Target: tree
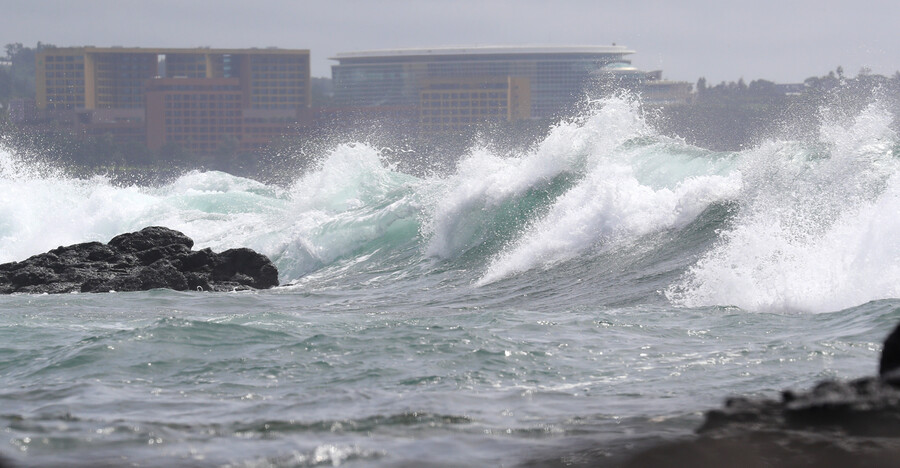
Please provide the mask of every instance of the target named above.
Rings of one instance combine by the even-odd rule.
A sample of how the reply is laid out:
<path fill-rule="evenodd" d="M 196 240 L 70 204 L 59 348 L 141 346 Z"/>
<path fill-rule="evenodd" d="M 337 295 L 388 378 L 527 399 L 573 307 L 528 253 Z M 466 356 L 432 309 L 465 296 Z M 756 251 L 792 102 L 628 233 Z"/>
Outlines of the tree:
<path fill-rule="evenodd" d="M 5 45 L 6 55 L 7 59 L 11 60 L 22 51 L 23 47 L 24 48 L 22 43 L 13 43 Z"/>
<path fill-rule="evenodd" d="M 760 79 L 758 80 L 751 81 L 748 88 L 751 93 L 755 95 L 772 95 L 777 94 L 777 91 L 775 83 L 767 80 Z"/>
<path fill-rule="evenodd" d="M 700 77 L 697 82 L 697 89 L 698 93 L 702 93 L 706 92 L 707 88 L 707 81 L 705 77 Z"/>
<path fill-rule="evenodd" d="M 12 98 L 33 98 L 35 94 L 35 57 L 38 50 L 47 47 L 55 47 L 51 45 L 45 45 L 39 42 L 36 49 L 28 48 L 19 43 L 6 44 L 5 48 L 7 59 L 12 63 L 5 78 L 0 78 L 0 101 L 8 100 Z"/>

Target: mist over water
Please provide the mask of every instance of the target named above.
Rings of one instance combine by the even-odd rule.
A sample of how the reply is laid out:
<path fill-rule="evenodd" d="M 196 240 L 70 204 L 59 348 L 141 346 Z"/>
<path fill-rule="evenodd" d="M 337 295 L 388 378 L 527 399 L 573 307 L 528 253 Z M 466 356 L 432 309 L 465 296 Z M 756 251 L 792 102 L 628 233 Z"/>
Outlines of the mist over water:
<path fill-rule="evenodd" d="M 6 297 L 0 322 L 0 374 L 10 383 L 0 396 L 10 446 L 0 448 L 27 465 L 55 464 L 73 452 L 89 462 L 167 460 L 171 462 L 238 466 L 395 465 L 425 460 L 470 465 L 560 460 L 576 451 L 585 457 L 614 456 L 642 436 L 690 433 L 700 412 L 732 393 L 764 393 L 830 376 L 858 376 L 873 368 L 879 342 L 900 312 L 900 158 L 892 115 L 875 102 L 851 117 L 825 119 L 813 140 L 771 139 L 741 152 L 713 152 L 661 134 L 643 119 L 639 103 L 622 97 L 592 102 L 581 116 L 557 124 L 542 141 L 515 155 L 501 154 L 486 145 L 473 147 L 447 174 L 404 174 L 377 146 L 351 141 L 323 151 L 319 164 L 284 185 L 271 185 L 218 172 L 191 172 L 158 187 L 120 185 L 102 177 L 74 179 L 0 149 L 0 262 L 17 261 L 60 245 L 100 240 L 155 224 L 180 230 L 195 240 L 195 248 L 252 247 L 276 261 L 283 286 L 271 291 L 223 295 L 161 291 L 127 294 Z"/>

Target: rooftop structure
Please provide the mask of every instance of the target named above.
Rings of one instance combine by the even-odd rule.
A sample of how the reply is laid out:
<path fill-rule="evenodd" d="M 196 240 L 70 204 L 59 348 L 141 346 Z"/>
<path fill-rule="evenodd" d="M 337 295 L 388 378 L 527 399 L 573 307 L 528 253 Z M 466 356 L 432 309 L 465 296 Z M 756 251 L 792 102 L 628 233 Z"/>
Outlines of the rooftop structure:
<path fill-rule="evenodd" d="M 481 46 L 459 47 L 416 48 L 396 49 L 385 49 L 339 53 L 332 59 L 341 61 L 347 60 L 373 58 L 381 60 L 387 57 L 403 58 L 416 57 L 443 57 L 462 56 L 468 58 L 475 56 L 492 56 L 513 55 L 517 57 L 528 55 L 540 56 L 553 55 L 622 55 L 635 53 L 635 51 L 622 46 L 601 46 L 588 45 L 584 46 Z"/>

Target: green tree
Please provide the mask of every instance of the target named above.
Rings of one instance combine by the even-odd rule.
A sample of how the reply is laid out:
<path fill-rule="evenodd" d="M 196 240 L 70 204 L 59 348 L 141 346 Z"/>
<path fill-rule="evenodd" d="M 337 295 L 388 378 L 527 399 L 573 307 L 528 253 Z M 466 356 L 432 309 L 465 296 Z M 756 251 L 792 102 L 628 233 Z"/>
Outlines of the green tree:
<path fill-rule="evenodd" d="M 0 77 L 0 101 L 7 101 L 13 98 L 33 98 L 35 94 L 35 80 L 36 66 L 35 61 L 36 53 L 45 48 L 51 48 L 56 46 L 39 42 L 35 48 L 24 47 L 20 42 L 5 45 L 6 59 L 11 62 L 11 66 L 7 72 L 7 78 Z"/>

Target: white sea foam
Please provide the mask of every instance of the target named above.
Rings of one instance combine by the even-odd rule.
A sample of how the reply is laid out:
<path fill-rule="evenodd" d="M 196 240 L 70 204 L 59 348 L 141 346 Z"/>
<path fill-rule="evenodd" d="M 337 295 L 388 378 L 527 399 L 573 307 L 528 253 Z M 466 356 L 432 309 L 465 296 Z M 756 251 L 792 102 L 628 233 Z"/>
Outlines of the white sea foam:
<path fill-rule="evenodd" d="M 796 143 L 770 142 L 743 155 L 744 186 L 740 197 L 741 211 L 732 228 L 722 234 L 721 240 L 666 293 L 671 300 L 684 306 L 735 305 L 750 310 L 779 310 L 824 311 L 837 310 L 881 298 L 900 297 L 900 192 L 900 176 L 897 159 L 891 152 L 897 138 L 890 129 L 891 115 L 877 105 L 872 105 L 850 122 L 826 122 L 821 129 L 821 155 L 805 151 Z"/>
<path fill-rule="evenodd" d="M 624 99 L 612 99 L 600 104 L 582 119 L 558 124 L 535 149 L 519 157 L 500 157 L 483 148 L 475 150 L 461 161 L 455 174 L 445 179 L 432 181 L 434 186 L 430 198 L 434 200 L 427 214 L 423 229 L 429 240 L 426 254 L 440 258 L 454 258 L 481 241 L 475 234 L 497 207 L 504 202 L 521 196 L 528 190 L 564 173 L 585 174 L 586 167 L 596 164 L 597 159 L 614 158 L 619 154 L 617 150 L 627 141 L 649 133 L 649 128 L 639 116 L 634 102 Z"/>
<path fill-rule="evenodd" d="M 268 250 L 285 266 L 284 275 L 291 280 L 352 253 L 368 243 L 383 238 L 394 230 L 410 229 L 415 232 L 418 212 L 412 194 L 418 179 L 399 172 L 382 161 L 378 150 L 368 145 L 359 144 L 351 145 L 339 145 L 325 157 L 319 167 L 298 179 L 289 190 L 290 200 L 282 221 L 278 222 L 274 238 L 279 240 Z"/>
<path fill-rule="evenodd" d="M 330 152 L 318 168 L 301 177 L 288 190 L 267 186 L 255 181 L 218 172 L 191 172 L 162 187 L 117 186 L 100 176 L 85 180 L 65 177 L 57 171 L 35 170 L 34 166 L 20 161 L 5 150 L 0 150 L 0 262 L 17 260 L 58 246 L 93 240 L 106 241 L 119 233 L 137 230 L 149 225 L 161 225 L 182 231 L 195 240 L 196 248 L 208 247 L 219 250 L 241 246 L 248 246 L 275 258 L 282 269 L 282 281 L 289 281 L 352 252 L 361 245 L 383 235 L 407 220 L 416 232 L 416 215 L 405 197 L 409 185 L 418 179 L 395 171 L 380 160 L 377 150 L 365 145 L 342 145 Z"/>
<path fill-rule="evenodd" d="M 59 246 L 91 239 L 108 239 L 133 223 L 133 214 L 152 202 L 152 198 L 135 189 L 112 187 L 105 178 L 97 177 L 87 180 L 67 179 L 51 171 L 44 170 L 17 159 L 4 149 L 0 149 L 0 245 L 0 262 L 21 260 L 28 256 Z"/>
<path fill-rule="evenodd" d="M 553 135 L 541 146 L 548 153 L 547 160 L 573 154 L 558 144 L 562 141 L 573 140 L 582 142 L 578 145 L 582 167 L 567 166 L 568 170 L 578 170 L 583 177 L 577 184 L 557 199 L 543 217 L 534 221 L 517 241 L 494 258 L 476 284 L 483 285 L 537 267 L 546 267 L 579 255 L 601 244 L 609 246 L 657 231 L 679 227 L 691 221 L 711 203 L 736 196 L 740 185 L 740 175 L 732 171 L 730 158 L 704 153 L 700 155 L 672 152 L 680 144 L 659 137 L 641 120 L 633 102 L 622 99 L 608 99 L 588 118 L 564 127 L 567 134 L 563 139 Z M 535 178 L 530 172 L 524 176 L 513 172 L 517 183 L 531 183 Z M 645 141 L 631 146 L 627 143 L 650 136 L 655 137 L 657 143 L 651 144 Z"/>
<path fill-rule="evenodd" d="M 634 101 L 610 99 L 597 104 L 581 118 L 558 125 L 533 149 L 517 156 L 502 157 L 484 148 L 473 149 L 450 176 L 421 179 L 402 173 L 385 163 L 376 148 L 362 144 L 339 145 L 323 156 L 321 163 L 284 189 L 217 172 L 189 173 L 162 187 L 116 186 L 101 176 L 82 181 L 20 159 L 0 148 L 0 262 L 18 260 L 57 246 L 93 240 L 106 241 L 117 234 L 156 224 L 178 229 L 194 239 L 198 248 L 251 247 L 275 259 L 285 283 L 332 264 L 353 265 L 378 260 L 371 252 L 420 246 L 422 259 L 450 262 L 497 234 L 488 231 L 495 219 L 529 192 L 555 183 L 551 196 L 540 199 L 540 209 L 512 214 L 529 216 L 513 223 L 523 229 L 500 236 L 505 242 L 480 267 L 476 284 L 484 285 L 531 270 L 555 265 L 599 248 L 613 250 L 646 234 L 683 227 L 714 202 L 734 199 L 739 210 L 713 245 L 665 293 L 672 302 L 685 306 L 736 305 L 749 310 L 834 310 L 881 298 L 900 296 L 900 177 L 890 113 L 874 104 L 850 122 L 827 121 L 816 143 L 772 141 L 741 153 L 713 153 L 658 136 L 642 119 Z"/>
<path fill-rule="evenodd" d="M 678 184 L 674 190 L 666 188 L 656 190 L 639 182 L 627 166 L 601 165 L 577 186 L 558 199 L 548 214 L 537 222 L 513 247 L 503 252 L 491 262 L 486 273 L 477 283 L 481 285 L 539 266 L 548 266 L 577 256 L 601 243 L 605 243 L 607 248 L 615 248 L 615 244 L 661 230 L 680 227 L 690 222 L 711 203 L 734 196 L 740 187 L 740 178 L 734 174 L 730 176 L 703 176 L 690 178 Z"/>

